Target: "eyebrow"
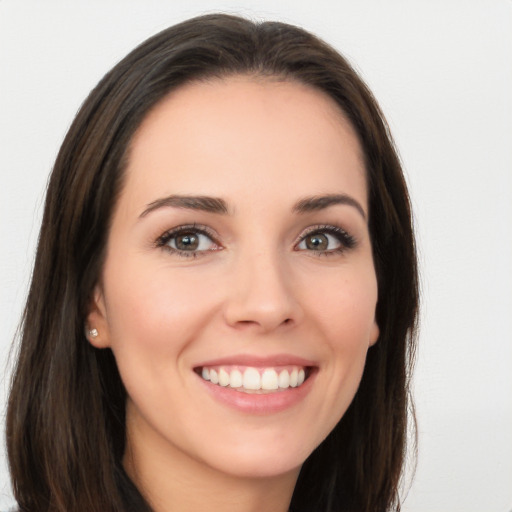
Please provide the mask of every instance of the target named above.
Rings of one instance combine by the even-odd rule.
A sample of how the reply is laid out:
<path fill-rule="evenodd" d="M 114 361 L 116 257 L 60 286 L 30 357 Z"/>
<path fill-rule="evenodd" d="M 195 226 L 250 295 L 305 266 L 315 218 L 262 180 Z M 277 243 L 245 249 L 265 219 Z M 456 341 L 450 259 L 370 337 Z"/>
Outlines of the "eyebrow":
<path fill-rule="evenodd" d="M 156 200 L 150 203 L 144 211 L 140 214 L 140 218 L 144 217 L 155 210 L 164 207 L 170 207 L 203 211 L 211 213 L 224 214 L 228 213 L 227 202 L 220 198 L 205 196 L 192 196 L 172 195 L 167 197 Z"/>
<path fill-rule="evenodd" d="M 228 206 L 226 201 L 221 198 L 206 196 L 171 195 L 166 197 L 158 199 L 148 204 L 145 210 L 140 214 L 139 218 L 143 218 L 154 210 L 165 207 L 169 207 L 202 211 L 219 214 L 228 214 Z M 296 202 L 292 209 L 292 212 L 302 214 L 322 210 L 335 205 L 348 205 L 354 207 L 366 221 L 366 214 L 363 208 L 359 202 L 350 196 L 345 194 L 328 194 L 324 195 L 306 197 Z"/>
<path fill-rule="evenodd" d="M 298 201 L 291 210 L 297 213 L 307 213 L 322 210 L 334 205 L 348 205 L 354 207 L 366 221 L 366 214 L 363 208 L 359 202 L 350 196 L 345 194 L 326 194 L 328 195 L 314 196 L 305 198 Z"/>

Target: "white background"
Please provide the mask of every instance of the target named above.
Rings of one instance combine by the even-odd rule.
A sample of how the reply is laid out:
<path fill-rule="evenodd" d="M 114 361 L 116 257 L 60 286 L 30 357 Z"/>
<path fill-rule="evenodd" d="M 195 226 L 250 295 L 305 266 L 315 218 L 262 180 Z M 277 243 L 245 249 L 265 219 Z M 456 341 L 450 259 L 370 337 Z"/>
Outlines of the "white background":
<path fill-rule="evenodd" d="M 413 1 L 217 1 L 54 1 L 0 0 L 0 365 L 7 368 L 7 356 L 26 293 L 40 221 L 45 184 L 60 143 L 79 105 L 101 76 L 138 43 L 159 30 L 193 15 L 218 10 L 260 18 L 277 19 L 301 25 L 330 42 L 354 63 L 378 98 L 394 133 L 404 163 L 415 209 L 423 286 L 422 325 L 415 388 L 419 426 L 419 454 L 417 471 L 404 507 L 405 512 L 509 512 L 512 505 L 512 0 Z M 2 449 L 0 456 L 0 509 L 12 502 Z M 5 377 L 0 388 L 2 412 L 9 377 Z"/>

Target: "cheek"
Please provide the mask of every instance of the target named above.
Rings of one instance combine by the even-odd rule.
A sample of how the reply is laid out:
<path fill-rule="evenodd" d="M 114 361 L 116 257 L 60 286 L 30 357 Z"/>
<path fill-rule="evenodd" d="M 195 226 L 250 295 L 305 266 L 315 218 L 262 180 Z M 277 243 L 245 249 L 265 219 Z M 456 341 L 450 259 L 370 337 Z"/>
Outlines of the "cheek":
<path fill-rule="evenodd" d="M 344 272 L 337 279 L 331 275 L 323 280 L 317 280 L 310 299 L 311 308 L 315 310 L 314 316 L 330 341 L 334 349 L 358 349 L 361 345 L 365 349 L 372 340 L 375 327 L 375 310 L 377 299 L 377 286 L 373 266 L 358 272 L 350 270 Z"/>
<path fill-rule="evenodd" d="M 137 357 L 154 358 L 161 361 L 161 356 L 179 352 L 187 343 L 210 319 L 215 310 L 214 304 L 216 299 L 211 292 L 213 288 L 208 286 L 200 272 L 190 272 L 186 275 L 174 272 L 163 264 L 150 269 L 147 265 L 121 266 L 106 274 L 110 278 L 105 284 L 107 303 L 107 313 L 112 350 L 120 357 L 122 352 L 134 352 Z M 204 293 L 205 286 L 210 292 Z"/>
<path fill-rule="evenodd" d="M 150 268 L 146 265 L 123 265 L 112 268 L 104 285 L 107 299 L 107 313 L 111 348 L 114 354 L 121 377 L 129 396 L 135 402 L 141 413 L 151 416 L 151 410 L 162 410 L 162 397 L 176 408 L 184 408 L 181 398 L 174 391 L 182 382 L 182 377 L 191 370 L 184 366 L 187 360 L 183 356 L 201 335 L 205 325 L 209 324 L 214 313 L 216 299 L 212 293 L 204 293 L 204 277 L 190 272 L 184 279 L 183 272 L 176 272 L 164 265 L 157 265 Z"/>
<path fill-rule="evenodd" d="M 322 384 L 325 390 L 326 404 L 330 404 L 331 409 L 324 412 L 330 419 L 328 423 L 331 429 L 337 423 L 348 407 L 358 388 L 364 368 L 368 349 L 375 336 L 375 309 L 377 298 L 377 286 L 372 266 L 366 272 L 346 272 L 344 277 L 324 281 L 322 287 L 317 288 L 310 301 L 311 307 L 314 311 L 315 326 L 325 343 L 323 348 L 325 356 L 329 360 Z"/>

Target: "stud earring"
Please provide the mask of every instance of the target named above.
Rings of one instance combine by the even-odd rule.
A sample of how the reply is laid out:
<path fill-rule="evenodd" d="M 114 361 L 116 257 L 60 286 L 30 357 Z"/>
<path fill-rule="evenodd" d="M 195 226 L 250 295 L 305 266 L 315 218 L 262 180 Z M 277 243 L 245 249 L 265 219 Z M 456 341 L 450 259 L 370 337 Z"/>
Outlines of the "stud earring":
<path fill-rule="evenodd" d="M 94 329 L 89 330 L 89 335 L 93 338 L 97 337 L 98 336 L 98 332 L 96 328 L 92 328 Z"/>

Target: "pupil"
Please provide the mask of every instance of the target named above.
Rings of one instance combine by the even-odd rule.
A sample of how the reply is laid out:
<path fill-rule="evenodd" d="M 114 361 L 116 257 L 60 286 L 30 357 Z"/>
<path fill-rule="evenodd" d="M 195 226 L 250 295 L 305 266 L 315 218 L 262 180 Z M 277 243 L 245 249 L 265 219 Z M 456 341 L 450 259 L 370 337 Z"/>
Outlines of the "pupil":
<path fill-rule="evenodd" d="M 310 249 L 315 250 L 326 250 L 328 245 L 328 240 L 326 236 L 321 234 L 317 234 L 311 236 L 307 238 L 306 242 L 306 246 Z"/>
<path fill-rule="evenodd" d="M 181 250 L 193 250 L 197 249 L 198 245 L 198 237 L 193 234 L 184 234 L 177 237 L 176 242 L 176 247 Z"/>

